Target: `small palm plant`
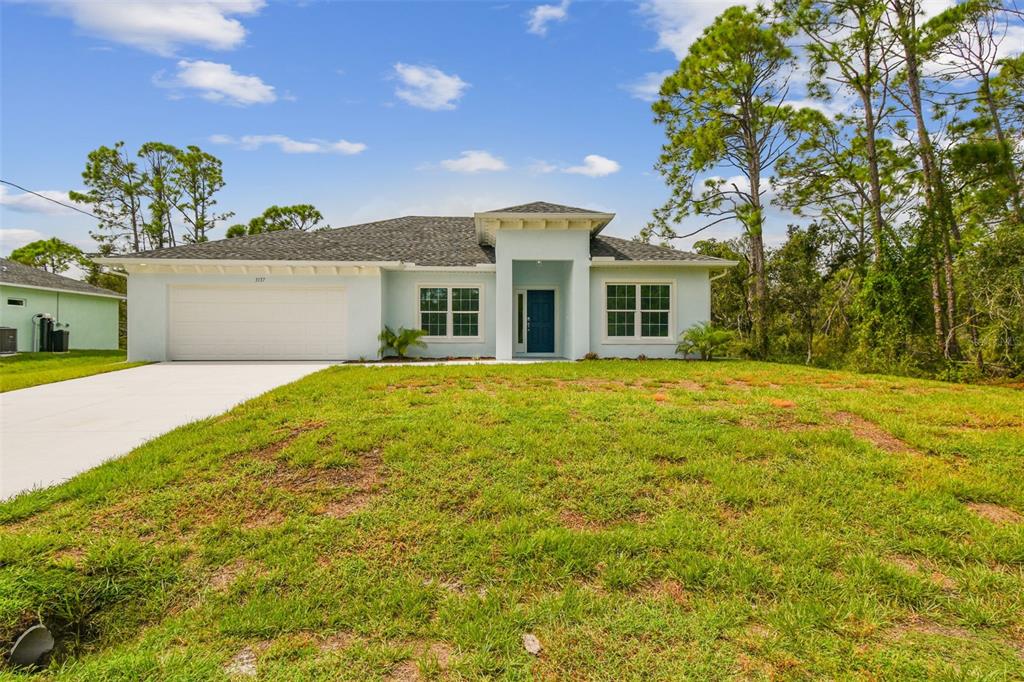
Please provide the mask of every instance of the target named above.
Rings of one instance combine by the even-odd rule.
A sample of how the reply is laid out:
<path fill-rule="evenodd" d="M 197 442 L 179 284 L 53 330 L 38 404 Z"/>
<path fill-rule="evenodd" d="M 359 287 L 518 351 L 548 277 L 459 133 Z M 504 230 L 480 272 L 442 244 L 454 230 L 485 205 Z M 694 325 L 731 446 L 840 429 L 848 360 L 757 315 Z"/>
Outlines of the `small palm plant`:
<path fill-rule="evenodd" d="M 424 348 L 428 345 L 420 339 L 427 331 L 420 329 L 407 329 L 401 326 L 396 332 L 386 325 L 384 329 L 377 338 L 382 342 L 379 351 L 382 356 L 386 355 L 388 351 L 394 351 L 399 358 L 405 358 L 409 347 L 417 347 Z"/>
<path fill-rule="evenodd" d="M 676 352 L 689 355 L 697 352 L 702 360 L 713 360 L 715 354 L 725 348 L 734 338 L 734 332 L 704 322 L 696 324 L 682 333 Z"/>

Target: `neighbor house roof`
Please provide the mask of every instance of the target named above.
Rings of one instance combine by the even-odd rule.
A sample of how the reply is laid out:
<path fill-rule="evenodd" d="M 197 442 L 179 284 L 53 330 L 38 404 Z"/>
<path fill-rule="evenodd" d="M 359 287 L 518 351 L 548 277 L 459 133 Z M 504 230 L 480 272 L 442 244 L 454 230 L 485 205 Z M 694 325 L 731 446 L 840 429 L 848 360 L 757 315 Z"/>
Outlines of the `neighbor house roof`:
<path fill-rule="evenodd" d="M 288 261 L 327 261 L 357 263 L 373 262 L 402 263 L 424 266 L 470 266 L 495 263 L 494 247 L 479 244 L 474 217 L 408 216 L 393 219 L 312 232 L 288 230 L 180 246 L 132 254 L 123 254 L 114 258 L 153 259 Z M 728 264 L 724 260 L 681 251 L 668 247 L 650 245 L 597 234 L 591 238 L 591 256 L 620 261 L 684 261 Z M 534 212 L 538 213 L 567 212 L 593 213 L 584 209 L 537 202 L 503 209 L 494 213 Z"/>
<path fill-rule="evenodd" d="M 120 298 L 125 296 L 111 290 L 89 284 L 85 282 L 49 272 L 20 263 L 12 260 L 0 258 L 0 284 L 47 290 L 66 291 L 81 294 Z"/>

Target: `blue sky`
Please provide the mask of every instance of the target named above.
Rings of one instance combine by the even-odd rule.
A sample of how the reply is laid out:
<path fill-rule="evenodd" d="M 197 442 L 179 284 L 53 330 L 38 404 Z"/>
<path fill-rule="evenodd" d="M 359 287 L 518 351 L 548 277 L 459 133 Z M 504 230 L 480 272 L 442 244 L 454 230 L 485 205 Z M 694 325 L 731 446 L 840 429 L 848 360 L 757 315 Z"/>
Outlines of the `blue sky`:
<path fill-rule="evenodd" d="M 657 86 L 707 24 L 730 3 L 707 0 L 638 0 L 634 2 L 264 2 L 260 0 L 40 0 L 0 3 L 0 170 L 4 179 L 58 198 L 82 186 L 80 174 L 89 150 L 123 139 L 131 150 L 148 141 L 198 145 L 222 158 L 227 186 L 219 195 L 220 208 L 237 214 L 231 222 L 244 222 L 272 204 L 313 203 L 334 227 L 409 214 L 463 215 L 537 199 L 617 212 L 607 234 L 633 237 L 669 194 L 654 166 L 664 134 L 652 121 L 650 103 Z M 0 254 L 37 238 L 55 236 L 88 248 L 91 219 L 8 188 L 0 188 Z M 774 210 L 769 215 L 767 243 L 779 243 L 791 218 Z M 699 236 L 726 238 L 739 234 L 737 226 L 725 223 Z M 1016 51 L 1024 45 L 1024 26 L 1015 26 L 1005 48 Z M 925 0 L 930 15 L 951 0 Z M 695 239 L 675 242 L 685 249 Z"/>
<path fill-rule="evenodd" d="M 245 221 L 271 204 L 313 203 L 337 226 L 407 214 L 461 215 L 530 200 L 545 200 L 610 210 L 618 214 L 608 233 L 632 237 L 668 192 L 653 167 L 663 136 L 637 86 L 678 63 L 672 45 L 687 42 L 723 5 L 700 3 L 659 13 L 658 3 L 592 2 L 557 4 L 502 2 L 259 3 L 239 2 L 131 3 L 10 3 L 2 5 L 2 178 L 58 196 L 70 189 L 82 189 L 80 175 L 88 150 L 123 139 L 131 149 L 148 140 L 199 145 L 223 159 L 227 186 L 219 196 L 220 206 Z M 88 246 L 90 219 L 5 189 L 0 210 L 5 252 L 31 239 L 50 235 Z"/>

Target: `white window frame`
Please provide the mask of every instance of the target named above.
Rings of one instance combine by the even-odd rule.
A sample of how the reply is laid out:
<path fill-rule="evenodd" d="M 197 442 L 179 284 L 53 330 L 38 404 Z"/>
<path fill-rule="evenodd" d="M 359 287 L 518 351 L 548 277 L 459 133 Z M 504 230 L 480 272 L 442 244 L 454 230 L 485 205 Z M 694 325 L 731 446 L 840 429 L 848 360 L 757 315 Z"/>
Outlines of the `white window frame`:
<path fill-rule="evenodd" d="M 6 305 L 9 305 L 13 307 L 23 307 L 27 306 L 27 299 L 16 297 L 6 297 Z M 11 302 L 15 300 L 17 302 Z"/>
<path fill-rule="evenodd" d="M 600 293 L 602 302 L 602 340 L 604 344 L 612 345 L 645 344 L 668 344 L 675 345 L 677 342 L 673 333 L 675 325 L 677 303 L 676 298 L 674 281 L 661 279 L 651 280 L 638 279 L 622 280 L 615 279 L 602 281 Z M 640 287 L 646 285 L 667 285 L 669 289 L 668 336 L 641 336 L 642 323 Z M 607 288 L 613 285 L 623 285 L 636 287 L 635 294 L 636 307 L 633 311 L 635 315 L 634 322 L 634 334 L 630 336 L 608 336 L 608 311 Z M 664 311 L 645 311 L 649 312 L 666 312 Z"/>
<path fill-rule="evenodd" d="M 443 288 L 447 290 L 446 336 L 438 336 L 426 335 L 422 337 L 423 341 L 460 343 L 465 342 L 481 342 L 484 338 L 484 303 L 485 289 L 483 283 L 431 283 L 427 282 L 417 284 L 415 294 L 416 304 L 416 313 L 415 324 L 417 329 L 422 329 L 422 313 L 439 312 L 441 311 L 421 311 L 421 289 Z M 474 336 L 454 336 L 453 312 L 452 307 L 452 289 L 470 289 L 472 288 L 478 289 L 478 308 L 476 312 L 478 316 L 478 334 Z"/>

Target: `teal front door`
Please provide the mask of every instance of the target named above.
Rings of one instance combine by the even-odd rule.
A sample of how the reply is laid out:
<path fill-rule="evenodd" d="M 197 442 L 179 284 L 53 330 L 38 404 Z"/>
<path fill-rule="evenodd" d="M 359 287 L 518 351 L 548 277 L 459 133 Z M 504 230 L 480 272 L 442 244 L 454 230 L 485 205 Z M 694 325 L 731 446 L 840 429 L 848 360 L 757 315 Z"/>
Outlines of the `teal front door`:
<path fill-rule="evenodd" d="M 551 290 L 527 290 L 527 353 L 555 353 L 555 292 Z"/>

